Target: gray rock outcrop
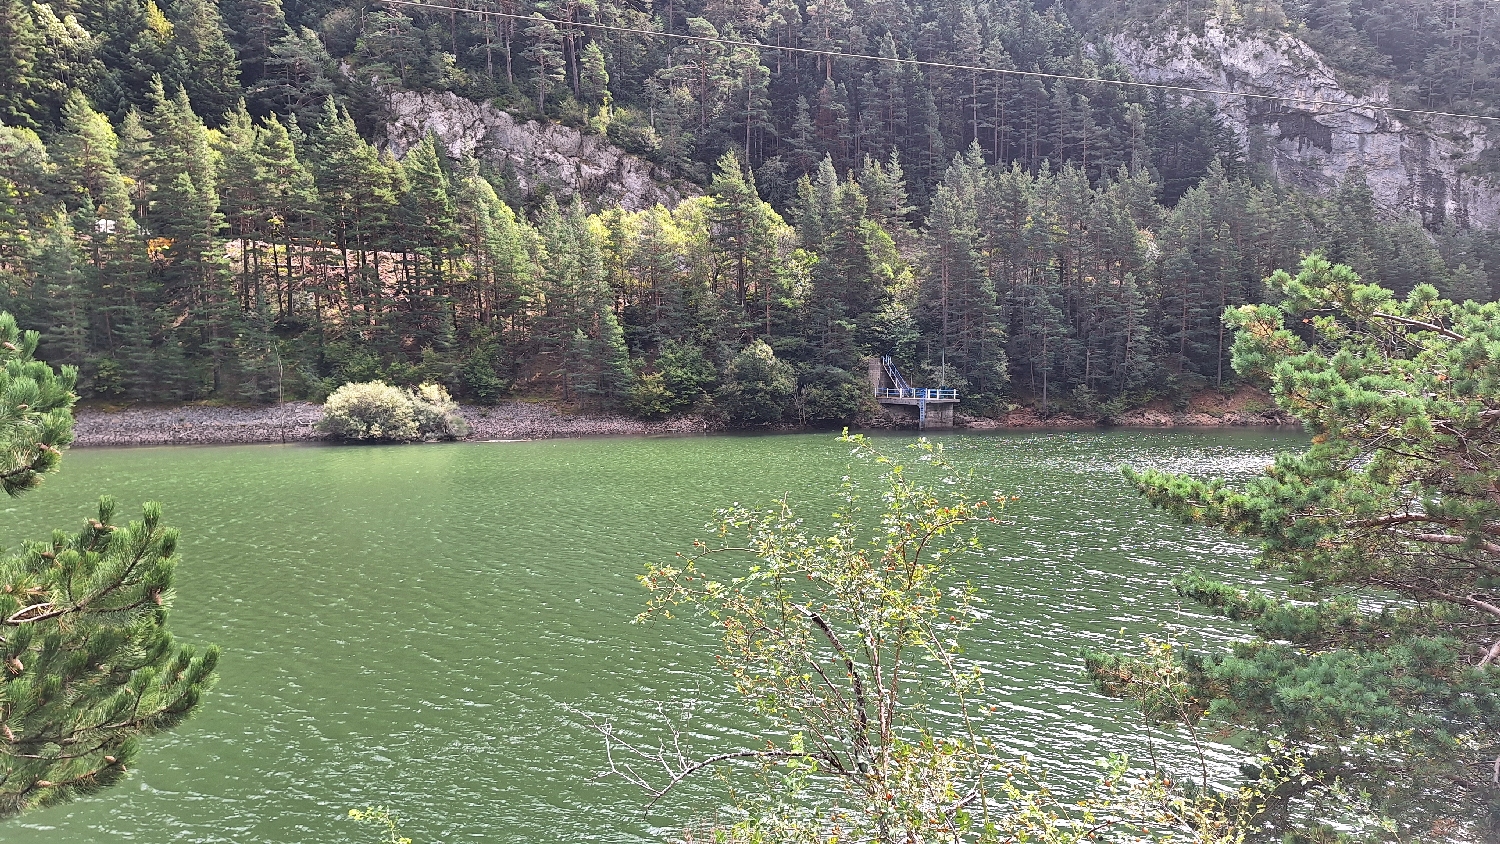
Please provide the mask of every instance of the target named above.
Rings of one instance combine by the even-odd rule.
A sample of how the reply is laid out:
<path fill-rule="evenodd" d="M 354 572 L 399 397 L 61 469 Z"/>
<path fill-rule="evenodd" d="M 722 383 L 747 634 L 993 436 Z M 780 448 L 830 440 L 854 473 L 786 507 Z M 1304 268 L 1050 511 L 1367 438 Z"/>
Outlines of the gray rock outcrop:
<path fill-rule="evenodd" d="M 471 155 L 500 167 L 508 162 L 521 189 L 529 195 L 544 185 L 562 200 L 577 196 L 604 207 L 620 206 L 634 211 L 660 204 L 671 207 L 696 191 L 692 186 L 674 181 L 668 173 L 655 165 L 608 143 L 605 139 L 563 125 L 516 121 L 510 114 L 488 103 L 477 103 L 450 92 L 397 91 L 387 97 L 388 112 L 384 144 L 399 157 L 431 132 L 435 134 L 452 156 Z"/>
<path fill-rule="evenodd" d="M 1210 20 L 1201 33 L 1180 32 L 1174 37 L 1147 41 L 1133 35 L 1114 35 L 1109 42 L 1116 59 L 1141 81 L 1233 92 L 1209 95 L 1237 134 L 1250 159 L 1267 166 L 1282 183 L 1325 194 L 1352 170 L 1362 168 L 1378 202 L 1398 213 L 1416 213 L 1426 225 L 1495 226 L 1500 223 L 1500 186 L 1463 171 L 1494 141 L 1482 121 L 1410 114 L 1367 107 L 1389 102 L 1389 86 L 1380 85 L 1362 97 L 1349 92 L 1310 46 L 1293 36 L 1229 32 L 1216 20 Z"/>

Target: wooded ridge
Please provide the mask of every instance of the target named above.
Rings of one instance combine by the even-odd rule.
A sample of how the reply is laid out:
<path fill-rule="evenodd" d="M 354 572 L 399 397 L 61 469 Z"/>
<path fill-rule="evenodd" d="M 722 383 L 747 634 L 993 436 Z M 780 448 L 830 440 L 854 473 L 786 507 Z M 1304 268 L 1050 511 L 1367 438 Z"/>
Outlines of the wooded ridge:
<path fill-rule="evenodd" d="M 1112 33 L 1185 31 L 1208 20 L 1196 3 L 1133 4 L 1129 18 L 1100 6 L 988 0 L 913 3 L 674 0 L 653 6 L 485 1 L 504 17 L 343 0 L 175 0 L 169 3 L 0 1 L 0 305 L 43 332 L 42 356 L 79 367 L 81 391 L 111 401 L 319 399 L 345 381 L 438 382 L 472 403 L 525 394 L 655 417 L 690 409 L 737 424 L 850 419 L 868 402 L 860 370 L 867 354 L 891 354 L 918 382 L 960 388 L 968 413 L 994 413 L 1016 403 L 1096 417 L 1234 382 L 1220 315 L 1225 307 L 1264 299 L 1261 278 L 1315 250 L 1398 292 L 1426 280 L 1452 298 L 1492 299 L 1500 283 L 1500 238 L 1491 232 L 1388 212 L 1357 170 L 1323 196 L 1279 186 L 1212 106 L 1165 91 L 1076 81 L 1129 78 L 1109 56 Z M 1347 83 L 1393 84 L 1391 101 L 1487 114 L 1492 109 L 1494 37 L 1479 5 L 1458 3 L 1452 15 L 1408 14 L 1411 3 L 1228 4 L 1215 24 L 1249 32 L 1289 32 L 1315 46 Z M 443 92 L 593 134 L 704 190 L 668 209 L 566 200 L 477 149 L 455 156 L 430 135 L 395 157 L 385 146 L 386 106 L 398 91 Z M 828 55 L 854 53 L 1042 73 L 1024 77 Z M 657 38 L 589 28 L 590 22 L 698 39 Z"/>

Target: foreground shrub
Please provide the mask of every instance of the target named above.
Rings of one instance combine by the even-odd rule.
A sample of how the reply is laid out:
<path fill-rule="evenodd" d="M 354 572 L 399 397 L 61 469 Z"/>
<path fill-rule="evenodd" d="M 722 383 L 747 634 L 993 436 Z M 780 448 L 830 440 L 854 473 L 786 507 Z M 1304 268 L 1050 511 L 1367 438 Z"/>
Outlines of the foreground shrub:
<path fill-rule="evenodd" d="M 443 386 L 427 383 L 413 389 L 403 389 L 378 381 L 345 384 L 331 393 L 324 407 L 324 417 L 318 425 L 321 432 L 341 440 L 401 442 L 453 439 L 466 435 L 468 430 L 455 402 Z"/>

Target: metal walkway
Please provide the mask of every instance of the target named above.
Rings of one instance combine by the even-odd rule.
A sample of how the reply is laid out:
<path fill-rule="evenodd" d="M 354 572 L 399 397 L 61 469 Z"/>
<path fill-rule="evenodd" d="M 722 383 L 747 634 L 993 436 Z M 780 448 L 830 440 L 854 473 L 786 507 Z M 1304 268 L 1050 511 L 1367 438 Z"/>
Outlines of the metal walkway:
<path fill-rule="evenodd" d="M 890 356 L 882 356 L 881 362 L 886 378 L 894 387 L 876 387 L 874 396 L 881 404 L 900 405 L 915 405 L 918 409 L 918 428 L 924 428 L 927 423 L 929 402 L 945 405 L 955 404 L 959 401 L 956 389 L 929 388 L 914 388 L 904 378 Z M 940 417 L 940 422 L 947 425 L 951 420 L 951 412 L 947 412 L 947 422 Z"/>

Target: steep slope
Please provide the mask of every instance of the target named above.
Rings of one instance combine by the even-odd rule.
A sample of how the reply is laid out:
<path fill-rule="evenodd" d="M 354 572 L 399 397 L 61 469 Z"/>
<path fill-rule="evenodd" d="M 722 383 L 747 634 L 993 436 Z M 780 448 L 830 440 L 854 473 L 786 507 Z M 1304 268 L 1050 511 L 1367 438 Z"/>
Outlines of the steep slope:
<path fill-rule="evenodd" d="M 1361 106 L 1366 102 L 1389 103 L 1389 85 L 1376 85 L 1368 96 L 1357 96 L 1344 88 L 1333 71 L 1306 42 L 1287 34 L 1255 34 L 1227 29 L 1211 18 L 1198 33 L 1181 30 L 1171 37 L 1150 39 L 1131 34 L 1115 34 L 1106 39 L 1114 60 L 1127 67 L 1136 80 L 1234 92 L 1210 97 L 1241 141 L 1249 160 L 1266 166 L 1282 183 L 1324 194 L 1356 168 L 1363 171 L 1379 203 L 1393 211 L 1418 213 L 1427 226 L 1455 225 L 1490 227 L 1500 224 L 1500 185 L 1470 172 L 1481 154 L 1498 142 L 1482 120 L 1403 114 Z"/>
<path fill-rule="evenodd" d="M 661 204 L 673 208 L 686 195 L 699 193 L 695 186 L 682 183 L 657 166 L 616 147 L 601 138 L 558 123 L 521 122 L 488 102 L 478 103 L 450 92 L 394 91 L 387 96 L 388 116 L 384 129 L 386 146 L 399 158 L 431 132 L 452 156 L 472 155 L 495 166 L 509 165 L 521 190 L 529 195 L 544 187 L 562 200 L 577 196 L 604 207 L 617 206 L 634 211 Z"/>

